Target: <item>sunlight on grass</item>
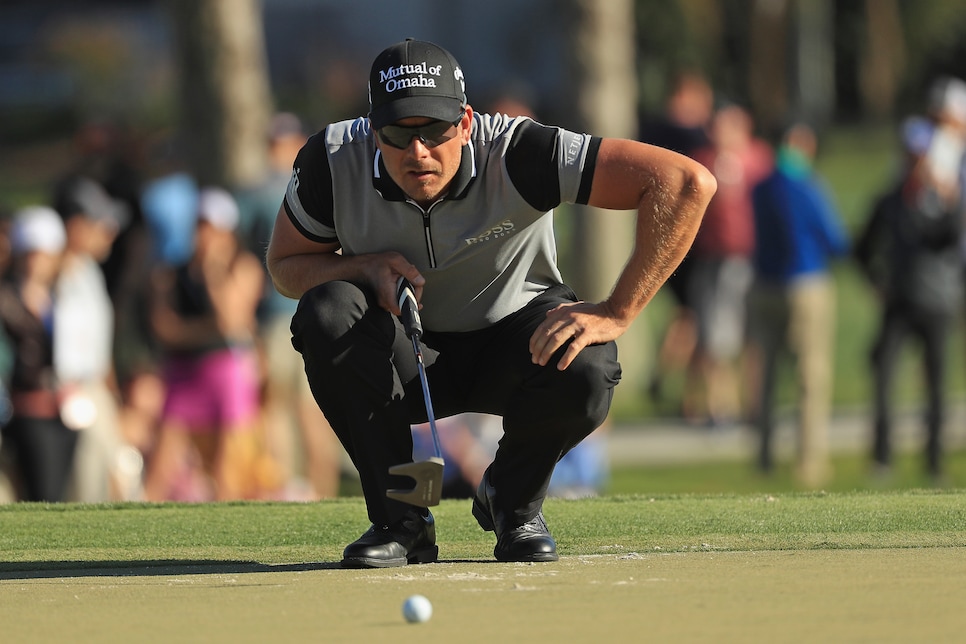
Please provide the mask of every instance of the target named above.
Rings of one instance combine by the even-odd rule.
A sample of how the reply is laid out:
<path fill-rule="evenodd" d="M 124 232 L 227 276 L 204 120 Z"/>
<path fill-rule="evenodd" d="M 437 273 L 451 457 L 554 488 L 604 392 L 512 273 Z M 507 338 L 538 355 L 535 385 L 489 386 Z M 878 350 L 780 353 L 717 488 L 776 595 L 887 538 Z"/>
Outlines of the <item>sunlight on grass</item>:
<path fill-rule="evenodd" d="M 706 494 L 783 493 L 801 490 L 793 478 L 791 465 L 787 462 L 780 463 L 772 476 L 765 476 L 755 469 L 749 461 L 730 461 L 700 462 L 682 465 L 622 467 L 613 469 L 607 490 L 607 494 L 646 494 L 691 493 Z M 824 489 L 831 492 L 866 491 L 889 491 L 937 487 L 936 483 L 923 473 L 921 455 L 914 453 L 898 454 L 892 473 L 887 476 L 877 474 L 872 470 L 866 457 L 856 454 L 836 456 L 832 461 L 836 476 Z M 953 488 L 966 488 L 966 451 L 957 451 L 947 455 L 946 466 L 948 474 L 940 487 Z"/>

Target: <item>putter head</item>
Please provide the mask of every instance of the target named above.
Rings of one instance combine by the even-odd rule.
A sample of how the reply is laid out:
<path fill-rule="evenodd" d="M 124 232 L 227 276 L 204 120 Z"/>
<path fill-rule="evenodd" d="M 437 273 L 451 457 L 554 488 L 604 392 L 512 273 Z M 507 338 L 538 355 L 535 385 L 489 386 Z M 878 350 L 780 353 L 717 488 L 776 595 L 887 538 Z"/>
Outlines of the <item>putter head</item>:
<path fill-rule="evenodd" d="M 438 505 L 440 500 L 443 477 L 444 462 L 442 458 L 436 457 L 431 457 L 426 460 L 417 462 L 396 465 L 389 468 L 389 474 L 409 477 L 415 481 L 414 487 L 408 490 L 400 489 L 393 489 L 387 490 L 387 497 L 413 505 L 423 507 L 429 507 Z"/>

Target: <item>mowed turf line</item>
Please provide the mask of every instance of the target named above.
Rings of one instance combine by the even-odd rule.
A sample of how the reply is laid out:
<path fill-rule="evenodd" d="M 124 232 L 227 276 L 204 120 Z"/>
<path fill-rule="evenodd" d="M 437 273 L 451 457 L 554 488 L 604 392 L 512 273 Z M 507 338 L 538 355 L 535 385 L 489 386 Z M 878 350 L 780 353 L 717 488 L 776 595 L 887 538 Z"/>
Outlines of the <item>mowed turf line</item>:
<path fill-rule="evenodd" d="M 635 550 L 689 551 L 694 549 L 761 550 L 966 546 L 966 489 L 880 492 L 699 495 L 611 496 L 570 501 L 549 498 L 544 509 L 562 555 L 606 554 L 616 548 Z M 171 562 L 248 562 L 269 564 L 340 561 L 342 548 L 369 527 L 362 499 L 353 497 L 315 503 L 250 502 L 194 504 L 15 504 L 0 506 L 0 573 L 24 569 L 47 570 L 67 567 L 148 565 Z M 493 535 L 482 531 L 470 514 L 471 501 L 447 500 L 434 509 L 441 559 L 491 559 Z"/>
<path fill-rule="evenodd" d="M 278 641 L 358 641 L 362 638 L 444 638 L 459 642 L 504 641 L 514 632 L 535 641 L 599 642 L 620 637 L 641 641 L 954 641 L 966 631 L 966 490 L 873 493 L 623 496 L 574 501 L 548 500 L 545 511 L 560 546 L 561 562 L 535 565 L 494 563 L 492 559 L 493 535 L 481 531 L 470 515 L 470 501 L 445 501 L 435 510 L 442 564 L 354 572 L 337 567 L 342 548 L 367 528 L 362 499 L 351 498 L 310 504 L 262 503 L 213 504 L 13 505 L 0 507 L 0 617 L 5 641 Z M 404 597 L 424 593 L 434 602 L 434 616 L 427 624 L 407 625 L 399 612 Z"/>

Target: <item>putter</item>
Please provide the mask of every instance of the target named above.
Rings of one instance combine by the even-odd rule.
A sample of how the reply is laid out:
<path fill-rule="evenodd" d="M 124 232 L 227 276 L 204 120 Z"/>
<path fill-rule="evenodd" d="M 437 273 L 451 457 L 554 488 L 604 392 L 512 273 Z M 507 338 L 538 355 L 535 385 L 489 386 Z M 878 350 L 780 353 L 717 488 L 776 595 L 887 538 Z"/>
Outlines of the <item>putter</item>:
<path fill-rule="evenodd" d="M 401 313 L 400 318 L 407 336 L 411 339 L 416 360 L 435 452 L 435 456 L 423 461 L 396 465 L 389 468 L 389 474 L 409 477 L 416 483 L 412 489 L 387 489 L 387 497 L 417 506 L 426 507 L 438 505 L 440 501 L 444 466 L 435 418 L 429 391 L 428 382 L 419 341 L 422 334 L 422 327 L 418 312 L 418 307 L 411 284 L 404 277 L 400 277 L 397 286 L 397 296 Z"/>

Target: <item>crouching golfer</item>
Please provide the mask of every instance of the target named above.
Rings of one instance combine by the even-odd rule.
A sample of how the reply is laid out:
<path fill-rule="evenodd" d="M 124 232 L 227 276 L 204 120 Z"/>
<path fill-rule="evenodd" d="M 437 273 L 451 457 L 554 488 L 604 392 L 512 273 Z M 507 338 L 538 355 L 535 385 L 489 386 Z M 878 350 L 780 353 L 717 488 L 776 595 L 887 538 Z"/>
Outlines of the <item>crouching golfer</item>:
<path fill-rule="evenodd" d="M 716 184 L 704 167 L 677 153 L 627 140 L 603 139 L 519 118 L 475 113 L 465 97 L 463 72 L 450 53 L 433 43 L 408 40 L 381 51 L 371 67 L 369 117 L 330 124 L 301 148 L 267 251 L 268 264 L 277 289 L 301 302 L 292 322 L 293 345 L 301 353 L 314 396 L 359 473 L 372 527 L 343 551 L 345 567 L 385 567 L 436 561 L 434 518 L 427 509 L 388 498 L 386 489 L 412 487 L 412 480 L 388 474 L 391 466 L 412 461 L 411 425 L 428 420 L 412 343 L 398 319 L 397 280 L 405 276 L 413 285 L 424 331 L 420 346 L 438 417 L 471 411 L 503 416 L 504 437 L 479 487 L 471 510 L 483 529 L 496 531 L 495 557 L 502 561 L 556 561 L 556 545 L 543 518 L 542 506 L 555 463 L 605 420 L 620 373 L 615 340 L 623 334 L 687 252 Z M 563 202 L 637 212 L 636 245 L 610 296 L 602 302 L 582 302 L 563 281 L 556 265 L 552 209 Z"/>

